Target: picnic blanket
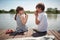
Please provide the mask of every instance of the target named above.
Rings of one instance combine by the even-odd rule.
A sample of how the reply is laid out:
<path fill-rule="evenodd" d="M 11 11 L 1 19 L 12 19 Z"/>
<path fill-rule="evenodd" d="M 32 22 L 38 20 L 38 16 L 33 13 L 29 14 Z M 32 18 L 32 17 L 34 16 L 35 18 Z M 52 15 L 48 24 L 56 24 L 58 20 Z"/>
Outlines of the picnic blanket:
<path fill-rule="evenodd" d="M 45 35 L 47 36 L 37 37 L 29 37 L 21 38 L 17 38 L 5 39 L 8 40 L 54 40 L 56 38 L 52 35 Z"/>

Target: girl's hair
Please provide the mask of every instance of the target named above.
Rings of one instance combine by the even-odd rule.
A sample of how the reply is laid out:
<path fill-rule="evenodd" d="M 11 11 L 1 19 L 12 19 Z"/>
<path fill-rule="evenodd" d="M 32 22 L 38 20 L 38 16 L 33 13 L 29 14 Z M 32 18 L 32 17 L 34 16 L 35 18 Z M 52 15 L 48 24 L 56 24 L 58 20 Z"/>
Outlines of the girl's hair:
<path fill-rule="evenodd" d="M 16 9 L 15 21 L 17 16 L 17 14 L 20 12 L 18 11 L 24 10 L 23 7 L 18 6 Z"/>

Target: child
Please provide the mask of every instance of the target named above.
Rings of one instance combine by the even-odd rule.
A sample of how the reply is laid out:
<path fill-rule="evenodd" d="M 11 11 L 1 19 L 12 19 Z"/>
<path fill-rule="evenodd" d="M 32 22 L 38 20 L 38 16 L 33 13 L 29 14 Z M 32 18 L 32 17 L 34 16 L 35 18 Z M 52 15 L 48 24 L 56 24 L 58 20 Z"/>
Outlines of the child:
<path fill-rule="evenodd" d="M 28 17 L 28 15 L 26 14 L 24 14 L 24 9 L 21 7 L 17 7 L 16 12 L 15 19 L 17 23 L 17 27 L 15 32 L 15 36 L 18 32 L 18 34 L 22 34 L 20 33 L 25 34 L 23 33 L 27 31 L 27 28 L 25 24 L 26 24 Z"/>
<path fill-rule="evenodd" d="M 47 20 L 47 16 L 45 12 L 44 11 L 45 7 L 44 4 L 40 3 L 36 5 L 36 9 L 35 16 L 35 23 L 37 24 L 38 28 L 37 29 L 33 29 L 33 30 L 40 35 L 37 36 L 41 36 L 46 35 L 47 31 L 47 27 L 48 25 Z M 34 35 L 33 34 L 33 36 L 34 36 Z"/>

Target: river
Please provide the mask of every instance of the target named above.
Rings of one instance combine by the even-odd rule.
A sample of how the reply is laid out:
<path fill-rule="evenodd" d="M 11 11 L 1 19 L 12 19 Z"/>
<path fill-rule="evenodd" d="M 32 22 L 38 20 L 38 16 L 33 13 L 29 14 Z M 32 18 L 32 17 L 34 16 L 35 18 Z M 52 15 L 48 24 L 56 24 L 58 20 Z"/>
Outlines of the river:
<path fill-rule="evenodd" d="M 15 14 L 8 14 L 10 13 L 6 14 L 7 13 L 3 14 L 0 14 L 0 29 L 5 29 L 3 30 L 8 29 L 15 29 L 16 27 L 16 21 L 14 19 Z M 47 14 L 48 18 L 48 30 L 60 30 L 60 14 Z M 34 14 L 28 14 L 28 20 L 26 24 L 28 28 L 33 28 L 37 26 L 35 23 L 35 18 Z"/>

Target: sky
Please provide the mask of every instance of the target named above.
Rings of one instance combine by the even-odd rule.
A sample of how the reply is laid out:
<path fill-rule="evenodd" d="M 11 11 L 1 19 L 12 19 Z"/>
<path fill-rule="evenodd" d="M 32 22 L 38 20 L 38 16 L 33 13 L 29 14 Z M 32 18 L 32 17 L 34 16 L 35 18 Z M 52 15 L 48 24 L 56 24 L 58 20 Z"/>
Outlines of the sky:
<path fill-rule="evenodd" d="M 25 9 L 23 10 L 27 10 L 34 11 L 35 9 L 36 4 L 40 3 L 40 2 L 45 4 L 45 10 L 47 10 L 47 8 L 58 8 L 59 11 L 60 9 L 60 5 L 59 7 L 60 3 L 60 0 L 0 0 L 0 10 L 2 10 L 3 9 L 8 11 L 8 10 L 12 9 L 16 9 L 17 6 L 21 6 Z"/>

